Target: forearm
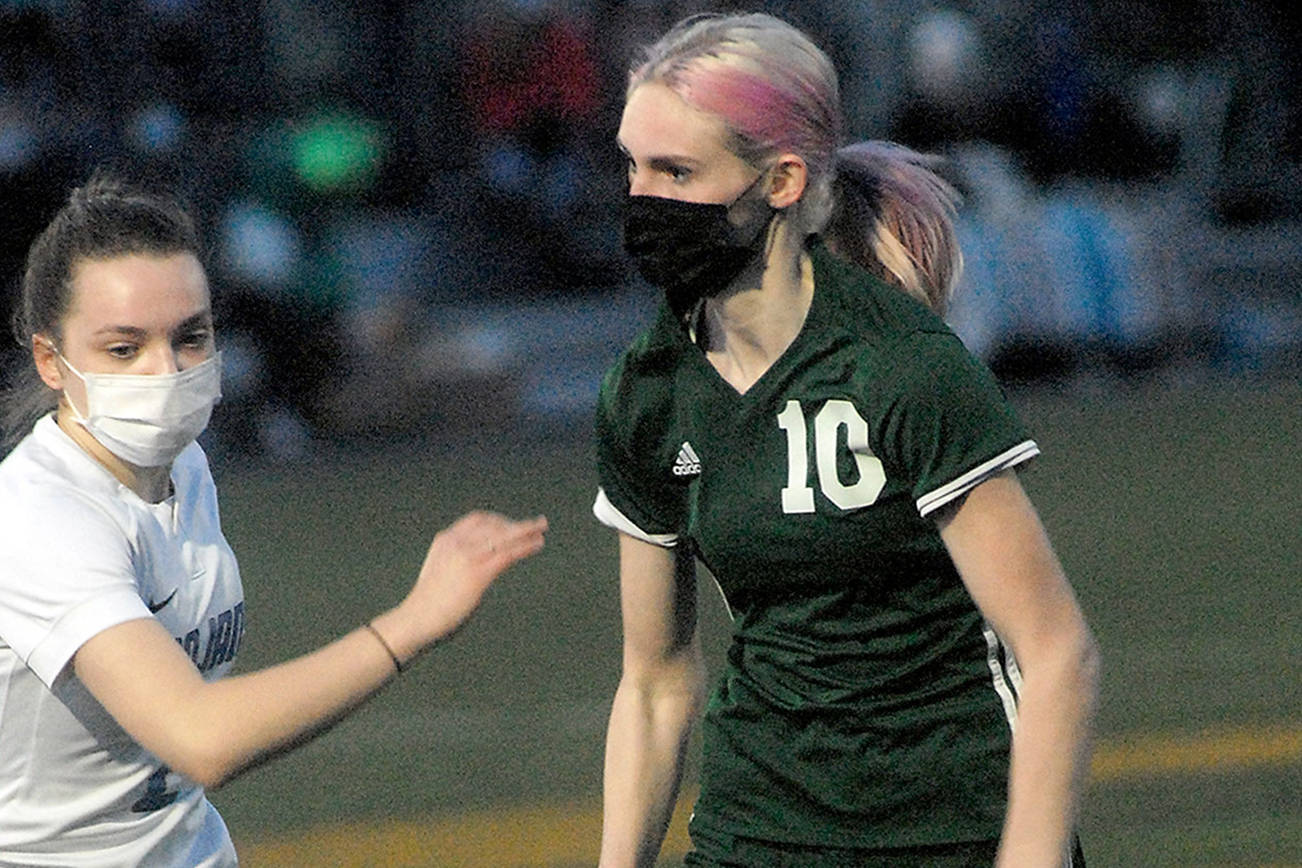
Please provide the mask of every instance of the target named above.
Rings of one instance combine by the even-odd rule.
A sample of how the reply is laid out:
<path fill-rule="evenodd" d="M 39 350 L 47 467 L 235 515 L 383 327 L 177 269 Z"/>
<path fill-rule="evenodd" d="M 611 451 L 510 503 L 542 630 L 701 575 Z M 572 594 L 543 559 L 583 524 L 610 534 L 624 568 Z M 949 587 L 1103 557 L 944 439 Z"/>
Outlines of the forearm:
<path fill-rule="evenodd" d="M 1094 711 L 1098 692 L 1098 653 L 1087 631 L 1073 641 L 1065 641 L 1054 656 L 1027 668 L 1019 699 L 1010 770 L 1009 801 L 997 864 L 1001 868 L 1057 868 L 1064 866 L 1088 769 Z"/>
<path fill-rule="evenodd" d="M 394 661 L 377 638 L 363 627 L 312 653 L 257 672 L 206 683 L 187 656 L 157 621 L 145 617 L 118 625 L 90 639 L 74 657 L 75 674 L 127 732 L 170 768 L 205 786 L 217 786 L 248 767 L 323 730 L 378 690 L 396 671 Z M 151 661 L 148 677 L 140 677 L 141 660 Z"/>
<path fill-rule="evenodd" d="M 217 786 L 285 750 L 320 735 L 380 690 L 396 673 L 395 663 L 377 637 L 365 628 L 359 628 L 308 654 L 256 672 L 227 678 L 206 685 L 188 711 L 188 752 L 209 787 Z"/>
<path fill-rule="evenodd" d="M 176 718 L 156 752 L 178 770 L 208 787 L 217 787 L 243 771 L 323 732 L 374 694 L 396 674 L 395 664 L 384 647 L 366 628 L 360 628 L 308 654 L 256 672 L 195 685 L 188 702 L 178 703 Z"/>
<path fill-rule="evenodd" d="M 609 723 L 605 756 L 603 827 L 600 865 L 604 868 L 629 868 L 654 865 L 676 802 L 687 742 L 701 703 L 702 676 L 697 669 L 672 686 L 647 689 L 626 677 L 617 691 Z"/>

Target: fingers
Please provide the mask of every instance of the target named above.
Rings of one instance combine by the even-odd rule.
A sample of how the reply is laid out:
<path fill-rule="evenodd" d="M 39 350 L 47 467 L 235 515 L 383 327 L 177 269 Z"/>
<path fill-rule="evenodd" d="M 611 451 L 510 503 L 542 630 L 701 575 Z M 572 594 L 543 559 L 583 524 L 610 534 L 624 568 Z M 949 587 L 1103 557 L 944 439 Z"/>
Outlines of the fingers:
<path fill-rule="evenodd" d="M 487 553 L 494 567 L 502 571 L 515 562 L 539 552 L 544 546 L 547 523 L 545 518 L 540 517 L 530 520 L 508 522 L 487 536 Z"/>
<path fill-rule="evenodd" d="M 538 552 L 544 546 L 544 536 L 549 524 L 544 516 L 516 521 L 496 513 L 476 512 L 465 516 L 446 531 L 449 542 L 474 560 L 486 560 L 492 569 L 500 571 L 515 562 Z"/>

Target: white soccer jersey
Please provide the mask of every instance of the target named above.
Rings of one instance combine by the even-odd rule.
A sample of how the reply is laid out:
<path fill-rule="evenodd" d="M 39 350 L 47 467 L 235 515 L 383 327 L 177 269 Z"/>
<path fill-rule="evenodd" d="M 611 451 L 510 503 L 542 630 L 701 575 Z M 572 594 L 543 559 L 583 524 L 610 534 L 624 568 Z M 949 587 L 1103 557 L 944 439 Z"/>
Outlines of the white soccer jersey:
<path fill-rule="evenodd" d="M 209 681 L 227 674 L 241 642 L 244 626 L 243 594 L 235 557 L 221 532 L 214 484 L 202 448 L 193 443 L 175 460 L 171 473 L 174 495 L 160 504 L 148 504 L 114 478 L 46 416 L 0 465 L 0 754 L 0 865 L 229 866 L 237 863 L 229 834 L 201 787 L 173 772 L 129 737 L 86 690 L 67 665 L 78 648 L 95 634 L 124 621 L 154 616 L 169 630 Z"/>

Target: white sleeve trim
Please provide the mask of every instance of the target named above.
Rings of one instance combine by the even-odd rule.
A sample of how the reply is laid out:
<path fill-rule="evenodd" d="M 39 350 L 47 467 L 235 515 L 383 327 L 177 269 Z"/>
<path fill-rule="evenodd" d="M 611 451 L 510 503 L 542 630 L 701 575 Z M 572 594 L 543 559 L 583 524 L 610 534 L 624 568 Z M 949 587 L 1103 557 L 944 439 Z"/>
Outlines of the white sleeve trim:
<path fill-rule="evenodd" d="M 920 515 L 924 517 L 966 493 L 989 477 L 1032 458 L 1041 453 L 1035 441 L 1027 440 L 976 467 L 958 478 L 923 496 L 915 502 Z"/>
<path fill-rule="evenodd" d="M 663 534 L 652 534 L 645 532 L 613 505 L 605 494 L 604 489 L 599 488 L 593 507 L 593 513 L 601 523 L 632 537 L 663 548 L 671 548 L 677 545 L 678 535 L 673 533 Z"/>

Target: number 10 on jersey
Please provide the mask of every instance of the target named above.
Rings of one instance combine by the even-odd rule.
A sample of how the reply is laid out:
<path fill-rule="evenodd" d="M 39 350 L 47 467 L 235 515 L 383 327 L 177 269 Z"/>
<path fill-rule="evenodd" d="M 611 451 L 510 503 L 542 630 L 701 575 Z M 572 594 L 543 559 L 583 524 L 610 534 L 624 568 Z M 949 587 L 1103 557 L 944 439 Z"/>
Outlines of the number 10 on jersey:
<path fill-rule="evenodd" d="M 857 509 L 874 503 L 887 482 L 882 463 L 868 448 L 868 425 L 849 401 L 834 399 L 827 401 L 815 415 L 812 423 L 818 484 L 825 497 L 842 510 Z M 809 483 L 806 417 L 799 401 L 789 399 L 776 421 L 787 436 L 787 485 L 781 490 L 782 510 L 788 514 L 813 513 L 815 509 L 814 492 Z M 841 481 L 838 471 L 838 432 L 843 425 L 846 430 L 846 445 L 858 469 L 858 480 L 848 485 Z"/>

